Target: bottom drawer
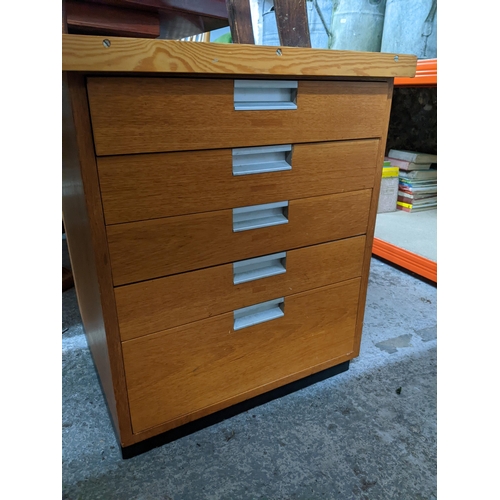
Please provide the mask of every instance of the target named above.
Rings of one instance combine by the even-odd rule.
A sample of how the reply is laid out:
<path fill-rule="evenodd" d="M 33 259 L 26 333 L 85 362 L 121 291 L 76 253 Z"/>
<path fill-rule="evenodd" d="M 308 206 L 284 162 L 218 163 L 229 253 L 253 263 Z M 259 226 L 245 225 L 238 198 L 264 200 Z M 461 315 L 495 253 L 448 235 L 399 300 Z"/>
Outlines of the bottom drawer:
<path fill-rule="evenodd" d="M 360 282 L 359 278 L 286 297 L 281 304 L 271 304 L 266 321 L 250 326 L 244 325 L 257 321 L 256 317 L 245 316 L 245 311 L 225 314 L 122 343 L 133 433 L 137 433 L 152 427 L 167 424 L 172 428 L 271 389 L 280 385 L 300 378 L 307 369 L 311 373 L 326 368 L 325 364 L 341 356 L 350 354 L 353 350 Z M 264 310 L 258 317 L 267 317 Z"/>

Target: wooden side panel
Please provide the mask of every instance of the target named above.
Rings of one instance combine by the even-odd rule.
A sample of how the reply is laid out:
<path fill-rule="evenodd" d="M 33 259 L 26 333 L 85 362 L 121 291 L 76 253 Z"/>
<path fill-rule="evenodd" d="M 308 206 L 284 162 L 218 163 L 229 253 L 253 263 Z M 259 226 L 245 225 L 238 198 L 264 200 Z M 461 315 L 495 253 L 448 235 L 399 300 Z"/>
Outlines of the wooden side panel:
<path fill-rule="evenodd" d="M 233 281 L 233 264 L 223 265 L 116 288 L 115 292 L 122 340 L 128 340 L 224 313 L 251 305 L 361 276 L 365 244 L 365 236 L 357 237 L 298 249 L 287 252 L 285 273 L 235 285 Z"/>
<path fill-rule="evenodd" d="M 294 144 L 291 162 L 292 170 L 237 176 L 232 174 L 232 153 L 231 149 L 157 154 L 103 157 L 98 159 L 98 166 L 106 223 L 111 224 L 219 210 L 255 204 L 271 203 L 277 199 L 295 199 L 363 189 L 373 187 L 375 169 L 378 162 L 378 140 L 361 140 L 322 143 Z M 201 196 L 200 184 L 206 194 Z"/>
<path fill-rule="evenodd" d="M 227 210 L 108 226 L 107 230 L 114 282 L 116 286 L 216 265 L 353 236 L 364 234 L 368 223 L 368 209 L 371 197 L 371 189 L 346 193 L 290 201 L 288 212 L 288 223 L 240 232 L 232 232 L 232 210 Z"/>
<path fill-rule="evenodd" d="M 380 189 L 387 136 L 392 99 L 393 85 L 392 81 L 387 92 L 385 109 L 386 107 L 385 116 L 382 123 L 384 130 L 384 134 L 379 143 L 378 162 L 377 169 L 375 175 L 376 181 L 372 193 L 372 197 L 369 210 L 369 215 L 368 226 L 366 234 L 366 247 L 361 284 L 356 331 L 355 348 L 355 356 L 359 355 L 363 324 L 366 301 L 368 283 L 372 254 L 372 250 L 376 220 Z"/>
<path fill-rule="evenodd" d="M 285 298 L 283 317 L 234 332 L 232 313 L 122 343 L 134 433 L 168 422 L 171 422 L 216 407 L 226 407 L 237 401 L 246 399 L 245 395 L 256 388 L 261 394 L 274 382 L 352 352 L 359 288 L 359 278 L 340 285 L 333 285 Z"/>
<path fill-rule="evenodd" d="M 88 87 L 96 151 L 98 155 L 107 155 L 225 148 L 382 137 L 383 125 L 386 110 L 387 82 L 300 81 L 297 96 L 297 109 L 246 111 L 234 111 L 234 80 L 203 80 L 179 78 L 142 78 L 97 77 L 89 79 Z"/>
<path fill-rule="evenodd" d="M 87 338 L 119 440 L 124 445 L 128 444 L 132 434 L 128 406 L 128 399 L 125 384 L 121 349 L 111 277 L 102 209 L 98 186 L 97 169 L 93 149 L 84 78 L 77 74 L 63 74 L 63 124 L 62 155 L 63 159 L 62 204 L 67 241 L 73 270 L 78 301 L 84 327 Z"/>

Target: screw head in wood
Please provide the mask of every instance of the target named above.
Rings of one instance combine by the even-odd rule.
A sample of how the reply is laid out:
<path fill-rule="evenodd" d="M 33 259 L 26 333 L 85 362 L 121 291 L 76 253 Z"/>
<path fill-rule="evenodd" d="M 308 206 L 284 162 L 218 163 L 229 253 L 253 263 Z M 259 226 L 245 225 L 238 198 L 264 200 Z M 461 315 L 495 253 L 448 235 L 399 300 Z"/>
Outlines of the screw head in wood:
<path fill-rule="evenodd" d="M 281 49 L 277 49 L 276 52 L 277 55 L 280 56 L 282 55 L 282 51 Z"/>
<path fill-rule="evenodd" d="M 103 42 L 103 46 L 107 48 L 111 45 L 111 43 L 109 39 L 104 39 Z"/>

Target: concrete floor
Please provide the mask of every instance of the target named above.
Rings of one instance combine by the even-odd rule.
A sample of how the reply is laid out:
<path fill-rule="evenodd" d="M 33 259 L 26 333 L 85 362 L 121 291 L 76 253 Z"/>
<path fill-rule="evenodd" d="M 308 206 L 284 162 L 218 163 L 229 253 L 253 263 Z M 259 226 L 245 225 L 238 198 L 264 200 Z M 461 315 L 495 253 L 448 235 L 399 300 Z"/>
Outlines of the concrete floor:
<path fill-rule="evenodd" d="M 379 260 L 373 259 L 368 292 L 364 331 L 360 356 L 352 361 L 349 371 L 249 411 L 132 459 L 122 461 L 83 332 L 74 288 L 63 293 L 63 370 L 62 479 L 63 499 L 143 500 L 252 499 L 312 500 L 317 499 L 436 499 L 436 453 L 436 288 Z"/>

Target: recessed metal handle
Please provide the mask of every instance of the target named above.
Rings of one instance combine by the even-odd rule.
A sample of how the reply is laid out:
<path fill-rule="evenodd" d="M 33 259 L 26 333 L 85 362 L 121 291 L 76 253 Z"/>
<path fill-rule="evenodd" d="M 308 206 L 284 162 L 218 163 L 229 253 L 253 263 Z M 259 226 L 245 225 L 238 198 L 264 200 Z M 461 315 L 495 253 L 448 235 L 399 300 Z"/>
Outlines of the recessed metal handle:
<path fill-rule="evenodd" d="M 255 147 L 245 148 L 232 149 L 232 161 L 233 175 L 243 175 L 291 170 L 292 145 L 278 145 L 274 146 Z"/>
<path fill-rule="evenodd" d="M 233 232 L 237 232 L 242 231 L 260 228 L 288 223 L 288 201 L 274 203 L 250 206 L 233 209 Z"/>
<path fill-rule="evenodd" d="M 284 298 L 280 298 L 240 309 L 234 311 L 234 324 L 233 328 L 235 331 L 285 316 L 284 315 Z"/>
<path fill-rule="evenodd" d="M 234 110 L 272 110 L 297 109 L 296 101 L 298 85 L 298 81 L 264 80 L 234 80 Z"/>
<path fill-rule="evenodd" d="M 256 280 L 284 273 L 286 272 L 286 252 L 283 252 L 274 254 L 246 260 L 240 261 L 233 263 L 233 284 L 238 284 Z"/>

